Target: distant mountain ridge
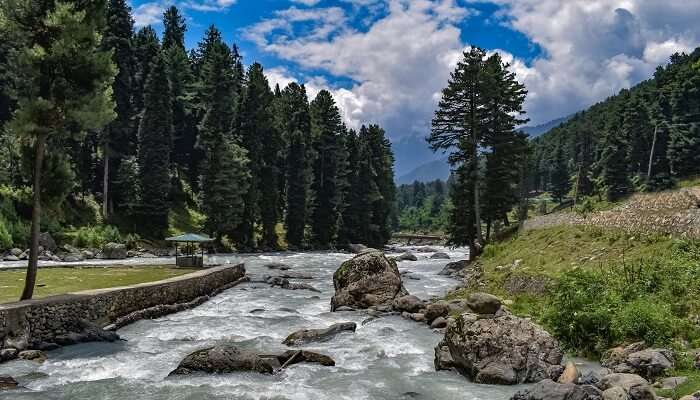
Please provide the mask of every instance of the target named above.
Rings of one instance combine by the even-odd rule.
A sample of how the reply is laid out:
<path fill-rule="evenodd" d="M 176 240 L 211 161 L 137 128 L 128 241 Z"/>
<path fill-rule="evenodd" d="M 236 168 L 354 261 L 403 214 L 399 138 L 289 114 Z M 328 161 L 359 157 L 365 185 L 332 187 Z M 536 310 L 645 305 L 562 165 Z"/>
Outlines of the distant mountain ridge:
<path fill-rule="evenodd" d="M 395 180 L 397 185 L 414 183 L 414 181 L 427 182 L 433 181 L 438 179 L 445 180 L 449 178 L 451 170 L 446 157 L 440 153 L 436 154 L 430 151 L 427 144 L 418 137 L 414 137 L 401 140 L 392 146 L 396 155 L 397 164 L 396 169 L 397 178 Z M 521 131 L 526 133 L 532 138 L 540 136 L 566 122 L 574 116 L 570 116 L 562 117 L 539 125 L 520 128 Z M 419 149 L 414 147 L 419 145 Z M 438 159 L 430 159 L 439 157 Z"/>

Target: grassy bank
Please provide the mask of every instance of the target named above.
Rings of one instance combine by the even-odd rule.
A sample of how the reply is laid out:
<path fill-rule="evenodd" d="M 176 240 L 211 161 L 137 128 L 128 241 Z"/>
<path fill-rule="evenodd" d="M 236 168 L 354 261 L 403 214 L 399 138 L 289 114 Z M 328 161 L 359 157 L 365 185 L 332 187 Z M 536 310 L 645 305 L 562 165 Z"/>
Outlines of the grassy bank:
<path fill-rule="evenodd" d="M 511 310 L 518 315 L 531 317 L 560 339 L 570 352 L 594 358 L 607 348 L 626 342 L 644 340 L 650 344 L 670 347 L 680 352 L 700 347 L 700 334 L 697 323 L 700 312 L 700 243 L 659 235 L 632 234 L 617 230 L 580 226 L 558 226 L 528 231 L 502 242 L 489 244 L 478 261 L 484 271 L 485 289 L 463 289 L 450 295 L 451 299 L 466 297 L 473 290 L 485 290 L 512 301 Z M 684 358 L 672 374 L 688 376 L 690 381 L 669 396 L 676 398 L 700 389 L 700 376 Z"/>
<path fill-rule="evenodd" d="M 131 268 L 113 267 L 103 268 L 99 267 L 91 268 L 43 268 L 38 271 L 37 284 L 34 298 L 40 298 L 55 295 L 87 290 L 124 286 L 167 279 L 195 271 L 190 269 L 180 269 L 156 266 L 158 267 L 145 267 Z M 11 271 L 0 271 L 0 303 L 16 301 L 19 297 L 24 286 L 25 270 L 13 270 Z"/>

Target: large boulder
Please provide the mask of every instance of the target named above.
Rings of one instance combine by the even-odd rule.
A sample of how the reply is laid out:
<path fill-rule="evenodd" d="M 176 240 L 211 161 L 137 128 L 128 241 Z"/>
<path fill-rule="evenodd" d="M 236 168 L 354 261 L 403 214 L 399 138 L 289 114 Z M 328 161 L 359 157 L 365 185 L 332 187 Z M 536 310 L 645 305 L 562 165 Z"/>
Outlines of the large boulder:
<path fill-rule="evenodd" d="M 409 313 L 415 313 L 419 311 L 424 305 L 423 301 L 417 297 L 413 295 L 408 295 L 399 297 L 394 300 L 393 305 L 394 309 L 398 311 L 405 311 Z"/>
<path fill-rule="evenodd" d="M 269 356 L 260 355 L 263 359 L 275 368 L 278 369 L 283 366 L 288 366 L 300 363 L 316 363 L 325 366 L 335 366 L 335 361 L 329 356 L 314 352 L 303 350 L 289 350 L 279 355 Z"/>
<path fill-rule="evenodd" d="M 334 274 L 333 278 L 335 293 L 331 300 L 331 310 L 335 311 L 339 307 L 345 306 L 357 309 L 365 309 L 372 306 L 385 305 L 392 305 L 394 299 L 408 294 L 402 283 L 401 277 L 395 261 L 388 259 L 382 252 L 372 251 L 358 255 L 342 264 Z"/>
<path fill-rule="evenodd" d="M 442 275 L 452 275 L 466 268 L 471 264 L 471 260 L 461 260 L 449 263 L 437 274 Z"/>
<path fill-rule="evenodd" d="M 511 397 L 511 400 L 602 400 L 602 394 L 600 390 L 594 386 L 590 385 L 578 385 L 571 383 L 557 383 L 550 379 L 545 379 L 527 389 L 521 390 Z"/>
<path fill-rule="evenodd" d="M 503 384 L 533 383 L 546 379 L 557 379 L 563 370 L 562 361 L 563 353 L 557 340 L 539 326 L 530 321 L 509 314 L 485 317 L 471 313 L 466 313 L 449 323 L 445 334 L 444 343 L 448 347 L 455 365 L 460 372 L 478 383 Z"/>
<path fill-rule="evenodd" d="M 397 257 L 397 260 L 402 261 L 416 261 L 418 260 L 417 256 L 410 252 L 405 252 Z"/>
<path fill-rule="evenodd" d="M 429 304 L 425 310 L 425 317 L 428 322 L 431 323 L 438 318 L 447 317 L 449 313 L 450 309 L 448 305 L 444 303 L 439 302 L 437 303 Z"/>
<path fill-rule="evenodd" d="M 216 373 L 249 372 L 255 372 L 269 374 L 273 372 L 272 366 L 261 357 L 254 353 L 241 350 L 237 346 L 230 344 L 223 344 L 212 347 L 195 351 L 184 358 L 177 368 L 169 374 L 172 375 L 187 375 L 195 372 Z"/>
<path fill-rule="evenodd" d="M 450 259 L 450 257 L 447 253 L 443 252 L 437 252 L 430 256 L 431 259 Z"/>
<path fill-rule="evenodd" d="M 467 301 L 468 307 L 474 312 L 478 314 L 495 314 L 501 307 L 501 300 L 497 297 L 493 295 L 487 293 L 483 293 L 477 292 L 470 295 Z"/>
<path fill-rule="evenodd" d="M 635 374 L 621 373 L 613 373 L 603 377 L 598 386 L 606 394 L 606 398 L 613 399 L 621 393 L 620 389 L 626 393 L 629 400 L 652 400 L 656 399 L 655 393 L 646 380 L 640 376 Z"/>
<path fill-rule="evenodd" d="M 328 340 L 340 333 L 344 331 L 350 331 L 354 332 L 356 329 L 356 324 L 353 322 L 347 322 L 341 323 L 334 324 L 327 328 L 323 329 L 305 329 L 294 332 L 287 337 L 282 343 L 291 346 L 296 346 L 311 342 L 316 342 Z"/>
<path fill-rule="evenodd" d="M 601 364 L 616 373 L 629 373 L 638 374 L 647 378 L 654 378 L 662 375 L 667 371 L 673 369 L 675 365 L 672 351 L 667 349 L 651 348 L 645 348 L 643 341 L 625 346 L 618 347 L 608 350 L 603 356 Z"/>
<path fill-rule="evenodd" d="M 50 233 L 46 232 L 42 233 L 40 233 L 39 238 L 39 246 L 43 247 L 46 250 L 54 251 L 57 249 L 57 245 Z"/>
<path fill-rule="evenodd" d="M 106 244 L 103 248 L 102 255 L 104 259 L 123 259 L 127 258 L 127 250 L 126 245 L 117 243 L 110 242 Z"/>

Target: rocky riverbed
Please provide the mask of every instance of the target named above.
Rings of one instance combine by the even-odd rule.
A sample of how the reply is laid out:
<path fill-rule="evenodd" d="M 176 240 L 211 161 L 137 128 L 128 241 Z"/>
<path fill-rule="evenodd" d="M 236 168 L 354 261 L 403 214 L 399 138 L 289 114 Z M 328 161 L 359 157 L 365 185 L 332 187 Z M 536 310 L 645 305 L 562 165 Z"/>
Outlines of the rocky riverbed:
<path fill-rule="evenodd" d="M 427 326 L 396 315 L 382 317 L 362 324 L 368 317 L 365 311 L 330 312 L 330 301 L 333 294 L 333 272 L 352 255 L 340 253 L 288 253 L 247 256 L 217 256 L 214 261 L 221 263 L 244 262 L 254 281 L 228 290 L 195 309 L 154 320 L 141 321 L 117 331 L 125 341 L 110 343 L 86 343 L 49 352 L 44 364 L 23 360 L 0 364 L 0 374 L 14 377 L 23 388 L 0 392 L 0 399 L 232 399 L 466 399 L 507 399 L 521 387 L 478 385 L 451 371 L 434 371 L 434 346 L 444 337 Z M 341 332 L 327 341 L 304 344 L 303 349 L 329 355 L 335 362 L 335 366 L 306 363 L 295 364 L 276 374 L 237 373 L 216 375 L 196 374 L 181 376 L 168 376 L 189 353 L 224 342 L 235 342 L 242 348 L 258 354 L 280 354 L 291 349 L 282 343 L 288 335 L 301 329 L 324 328 L 343 322 L 356 322 L 356 331 Z M 432 254 L 414 251 L 419 261 L 399 261 L 399 270 L 404 273 L 404 285 L 410 293 L 424 299 L 441 295 L 457 284 L 453 278 L 438 274 L 448 260 L 430 258 Z M 291 290 L 265 283 L 265 276 L 293 275 L 290 271 L 308 279 L 288 279 L 292 283 L 307 283 L 322 292 L 302 289 Z M 466 257 L 463 252 L 438 248 L 455 260 Z"/>

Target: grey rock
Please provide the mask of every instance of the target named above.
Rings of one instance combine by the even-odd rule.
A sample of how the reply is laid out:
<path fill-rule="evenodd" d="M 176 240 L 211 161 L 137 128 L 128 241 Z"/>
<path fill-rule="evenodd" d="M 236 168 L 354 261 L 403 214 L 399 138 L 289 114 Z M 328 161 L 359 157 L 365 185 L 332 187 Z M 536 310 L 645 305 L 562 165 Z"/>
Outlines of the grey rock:
<path fill-rule="evenodd" d="M 487 293 L 483 293 L 477 292 L 470 295 L 467 301 L 468 307 L 473 311 L 478 314 L 495 314 L 501 307 L 501 300 L 497 297 Z"/>
<path fill-rule="evenodd" d="M 255 372 L 269 374 L 273 372 L 272 366 L 257 354 L 241 350 L 237 346 L 230 344 L 224 344 L 196 351 L 188 355 L 170 375 L 187 375 L 195 372 L 218 373 L 247 372 Z"/>
<path fill-rule="evenodd" d="M 438 249 L 431 247 L 419 247 L 415 249 L 415 250 L 420 253 L 434 253 L 439 251 Z"/>
<path fill-rule="evenodd" d="M 431 259 L 450 259 L 450 257 L 447 253 L 441 252 L 437 252 L 430 256 Z"/>
<path fill-rule="evenodd" d="M 84 250 L 81 252 L 84 259 L 88 259 L 88 260 L 96 258 L 95 257 L 95 253 L 92 251 L 88 250 Z"/>
<path fill-rule="evenodd" d="M 449 323 L 445 335 L 444 342 L 449 348 L 453 360 L 458 370 L 480 384 L 482 379 L 491 379 L 498 376 L 499 383 L 510 384 L 539 382 L 544 379 L 557 379 L 561 373 L 563 353 L 557 340 L 539 326 L 528 320 L 511 315 L 505 315 L 500 317 L 480 318 L 477 314 L 464 313 L 453 323 Z M 496 368 L 501 369 L 497 375 L 493 372 Z M 485 368 L 488 374 L 479 375 Z M 511 369 L 514 373 L 508 374 Z"/>
<path fill-rule="evenodd" d="M 32 361 L 39 363 L 43 363 L 47 358 L 46 354 L 39 350 L 25 350 L 18 353 L 18 358 L 20 359 Z"/>
<path fill-rule="evenodd" d="M 625 363 L 631 367 L 633 371 L 645 377 L 650 378 L 663 375 L 666 371 L 674 368 L 674 361 L 673 354 L 670 350 L 664 349 L 645 349 L 631 354 L 626 358 Z"/>
<path fill-rule="evenodd" d="M 602 392 L 602 400 L 628 400 L 628 394 L 623 388 L 619 387 L 612 387 Z"/>
<path fill-rule="evenodd" d="M 546 379 L 537 383 L 530 388 L 517 392 L 510 400 L 601 400 L 602 394 L 600 390 L 593 386 L 587 385 L 578 386 L 572 383 L 563 384 L 555 382 L 550 379 Z"/>
<path fill-rule="evenodd" d="M 111 242 L 106 244 L 103 248 L 102 255 L 104 259 L 123 259 L 127 258 L 127 252 L 126 245 L 122 244 L 116 243 Z"/>
<path fill-rule="evenodd" d="M 448 346 L 444 343 L 444 339 L 435 347 L 434 352 L 434 364 L 436 371 L 445 370 L 450 370 L 454 368 L 455 364 L 451 354 Z"/>
<path fill-rule="evenodd" d="M 20 261 L 20 258 L 17 256 L 11 254 L 7 254 L 3 259 L 3 261 L 9 261 L 7 262 L 16 261 Z"/>
<path fill-rule="evenodd" d="M 347 247 L 350 252 L 357 254 L 359 254 L 368 249 L 368 247 L 364 245 L 360 244 L 349 244 Z"/>
<path fill-rule="evenodd" d="M 296 346 L 311 342 L 317 342 L 329 340 L 340 333 L 346 331 L 350 331 L 354 332 L 356 329 L 356 324 L 353 322 L 346 322 L 331 325 L 330 327 L 323 329 L 307 329 L 296 331 L 289 335 L 282 343 L 291 346 Z"/>
<path fill-rule="evenodd" d="M 289 350 L 277 357 L 282 366 L 289 361 L 289 365 L 292 365 L 300 363 L 316 363 L 325 366 L 335 366 L 335 361 L 331 357 L 323 354 L 304 350 Z M 289 360 L 293 357 L 294 357 L 290 362 Z"/>
<path fill-rule="evenodd" d="M 400 261 L 416 261 L 419 259 L 415 255 L 409 252 L 406 252 L 397 257 L 396 258 Z"/>
<path fill-rule="evenodd" d="M 46 232 L 42 233 L 40 233 L 39 238 L 39 245 L 45 249 L 47 249 L 51 251 L 55 251 L 57 248 L 56 242 L 53 238 L 50 233 Z"/>
<path fill-rule="evenodd" d="M 688 378 L 684 376 L 679 376 L 677 377 L 671 377 L 665 378 L 660 381 L 661 385 L 661 388 L 665 390 L 672 390 L 688 381 Z"/>
<path fill-rule="evenodd" d="M 14 348 L 7 348 L 0 350 L 0 363 L 12 360 L 16 358 L 18 354 L 18 350 Z"/>
<path fill-rule="evenodd" d="M 64 346 L 90 342 L 114 342 L 120 339 L 119 335 L 114 332 L 105 330 L 91 322 L 86 320 L 80 320 L 78 323 L 80 328 L 80 332 L 69 332 L 65 334 L 59 335 L 54 338 L 55 343 Z"/>
<path fill-rule="evenodd" d="M 656 399 L 655 393 L 654 391 L 645 379 L 638 375 L 625 373 L 613 373 L 603 377 L 599 385 L 600 389 L 606 391 L 609 389 L 617 387 L 622 389 L 627 393 L 629 400 L 652 400 Z"/>
<path fill-rule="evenodd" d="M 18 383 L 15 379 L 10 376 L 0 376 L 0 390 L 5 390 L 17 388 L 19 384 Z"/>
<path fill-rule="evenodd" d="M 405 311 L 411 313 L 418 312 L 423 306 L 423 301 L 417 297 L 413 295 L 407 295 L 395 299 L 393 303 L 393 308 L 401 312 Z"/>
<path fill-rule="evenodd" d="M 334 274 L 333 279 L 335 293 L 331 300 L 331 312 L 342 306 L 347 306 L 357 309 L 365 309 L 371 306 L 386 305 L 391 305 L 395 298 L 408 295 L 402 283 L 399 271 L 395 262 L 390 260 L 378 250 L 358 255 L 343 263 Z"/>
<path fill-rule="evenodd" d="M 427 319 L 425 319 L 425 315 L 422 313 L 412 313 L 409 315 L 410 319 L 411 319 L 417 322 L 423 322 Z"/>
<path fill-rule="evenodd" d="M 78 253 L 75 253 L 71 254 L 65 254 L 62 259 L 62 261 L 67 262 L 79 262 L 84 260 L 84 258 L 82 254 Z"/>
<path fill-rule="evenodd" d="M 445 317 L 449 314 L 450 309 L 448 305 L 444 303 L 432 303 L 434 304 L 429 304 L 426 308 L 425 312 L 425 316 L 428 322 L 432 322 L 438 318 Z"/>
<path fill-rule="evenodd" d="M 282 263 L 274 262 L 273 263 L 269 263 L 265 265 L 266 268 L 274 270 L 278 270 L 285 271 L 291 269 L 291 267 L 286 264 Z"/>
<path fill-rule="evenodd" d="M 471 261 L 467 260 L 462 260 L 449 263 L 437 274 L 441 275 L 452 275 L 470 266 Z"/>
<path fill-rule="evenodd" d="M 445 318 L 441 317 L 437 317 L 430 323 L 430 327 L 433 329 L 441 329 L 446 327 L 447 325 L 447 321 Z"/>
<path fill-rule="evenodd" d="M 9 253 L 11 255 L 16 256 L 14 257 L 19 257 L 23 252 L 21 249 L 17 248 L 12 248 Z"/>

